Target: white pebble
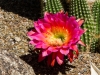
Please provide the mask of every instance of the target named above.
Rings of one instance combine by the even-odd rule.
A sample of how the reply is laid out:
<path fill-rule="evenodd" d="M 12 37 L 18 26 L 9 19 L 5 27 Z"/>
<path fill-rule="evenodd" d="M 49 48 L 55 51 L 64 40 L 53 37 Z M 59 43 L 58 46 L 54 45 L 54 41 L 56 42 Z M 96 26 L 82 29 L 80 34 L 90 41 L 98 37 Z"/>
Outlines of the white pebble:
<path fill-rule="evenodd" d="M 22 40 L 18 37 L 15 37 L 15 41 L 19 42 L 20 41 Z"/>

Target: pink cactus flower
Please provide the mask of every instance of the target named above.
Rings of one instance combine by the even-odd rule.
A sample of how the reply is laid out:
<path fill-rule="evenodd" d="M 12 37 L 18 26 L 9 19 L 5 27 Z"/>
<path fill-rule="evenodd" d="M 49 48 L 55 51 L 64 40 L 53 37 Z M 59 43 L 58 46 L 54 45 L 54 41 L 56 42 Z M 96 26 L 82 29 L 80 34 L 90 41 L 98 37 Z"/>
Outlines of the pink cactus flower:
<path fill-rule="evenodd" d="M 34 28 L 36 28 L 32 30 L 27 33 L 27 34 L 30 39 L 30 44 L 34 45 L 36 47 L 34 48 L 39 48 L 40 50 L 40 52 L 38 60 L 39 62 L 45 59 L 46 57 L 47 59 L 48 66 L 49 65 L 54 66 L 56 61 L 59 65 L 63 64 L 64 56 L 67 56 L 70 62 L 74 61 L 72 60 L 76 58 L 77 58 L 79 54 L 77 44 L 80 44 L 84 46 L 86 45 L 80 40 L 81 35 L 86 31 L 84 30 L 80 27 L 83 24 L 84 20 L 79 19 L 75 20 L 77 19 L 73 16 L 69 17 L 68 14 L 67 14 L 62 11 L 59 12 L 55 14 L 50 13 L 46 12 L 45 11 L 44 18 L 40 19 L 39 20 L 34 22 Z"/>

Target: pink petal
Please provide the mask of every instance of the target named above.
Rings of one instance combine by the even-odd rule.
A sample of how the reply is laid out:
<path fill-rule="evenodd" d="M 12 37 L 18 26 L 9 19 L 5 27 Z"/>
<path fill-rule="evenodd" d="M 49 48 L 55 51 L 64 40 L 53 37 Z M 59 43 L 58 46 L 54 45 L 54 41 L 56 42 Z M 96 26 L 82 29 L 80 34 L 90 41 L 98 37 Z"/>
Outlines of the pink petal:
<path fill-rule="evenodd" d="M 60 10 L 60 13 L 64 13 L 64 10 Z"/>
<path fill-rule="evenodd" d="M 39 26 L 35 26 L 35 28 L 38 33 L 42 33 L 43 31 L 43 29 Z"/>
<path fill-rule="evenodd" d="M 35 28 L 38 33 L 42 33 L 44 31 L 44 27 L 42 21 L 41 23 L 39 19 L 38 21 L 36 21 L 34 22 L 34 26 Z"/>
<path fill-rule="evenodd" d="M 50 28 L 51 28 L 50 24 L 48 23 L 43 23 L 43 24 L 45 28 L 45 29 Z"/>
<path fill-rule="evenodd" d="M 79 19 L 76 20 L 77 22 L 81 20 Z"/>
<path fill-rule="evenodd" d="M 52 52 L 57 52 L 59 50 L 53 47 L 49 47 L 48 50 Z"/>
<path fill-rule="evenodd" d="M 81 26 L 84 22 L 84 20 L 77 19 L 78 25 Z"/>
<path fill-rule="evenodd" d="M 80 36 L 86 31 L 80 28 L 78 35 Z"/>
<path fill-rule="evenodd" d="M 40 29 L 41 27 L 41 31 L 44 31 L 45 29 L 43 22 L 42 22 L 40 20 L 38 21 L 39 23 L 38 22 Z"/>
<path fill-rule="evenodd" d="M 34 26 L 38 33 L 39 31 L 40 33 L 40 27 L 39 29 L 38 21 L 35 21 L 34 24 Z"/>
<path fill-rule="evenodd" d="M 38 40 L 34 41 L 33 40 L 28 43 L 30 44 L 35 45 L 39 42 L 37 41 Z"/>
<path fill-rule="evenodd" d="M 27 34 L 28 36 L 34 34 L 36 32 L 33 32 L 33 30 L 29 31 Z"/>
<path fill-rule="evenodd" d="M 48 56 L 48 55 L 47 51 L 43 51 L 42 54 L 43 57 Z"/>
<path fill-rule="evenodd" d="M 45 16 L 50 14 L 46 11 L 44 14 L 44 16 Z"/>
<path fill-rule="evenodd" d="M 41 45 L 42 44 L 38 44 L 34 46 L 37 48 L 42 48 Z"/>
<path fill-rule="evenodd" d="M 53 52 L 47 51 L 49 50 L 44 50 L 42 53 L 43 58 L 44 57 L 47 56 Z"/>
<path fill-rule="evenodd" d="M 87 46 L 80 40 L 79 39 L 78 44 L 84 45 L 82 46 Z"/>
<path fill-rule="evenodd" d="M 29 37 L 33 39 L 40 40 L 40 41 L 44 39 L 44 36 L 40 33 L 41 34 L 36 33 L 30 36 Z"/>
<path fill-rule="evenodd" d="M 75 16 L 71 16 L 69 20 L 73 20 L 72 21 L 76 19 L 76 17 Z"/>
<path fill-rule="evenodd" d="M 79 54 L 77 45 L 73 45 L 72 48 L 76 53 L 77 57 Z"/>
<path fill-rule="evenodd" d="M 58 20 L 57 25 L 61 27 L 65 27 L 66 23 L 64 21 Z"/>
<path fill-rule="evenodd" d="M 52 57 L 51 64 L 52 68 L 54 66 L 56 57 L 56 53 L 52 53 Z"/>
<path fill-rule="evenodd" d="M 61 65 L 63 63 L 64 55 L 59 52 L 58 51 L 56 59 L 58 64 Z"/>
<path fill-rule="evenodd" d="M 69 61 L 72 62 L 73 60 L 73 51 L 71 50 L 68 55 Z"/>
<path fill-rule="evenodd" d="M 51 23 L 53 19 L 53 16 L 54 14 L 49 13 L 49 15 L 44 16 L 44 20 L 48 23 Z"/>
<path fill-rule="evenodd" d="M 65 55 L 67 55 L 69 52 L 69 50 L 65 49 L 67 50 L 63 49 L 60 49 L 60 52 Z"/>
<path fill-rule="evenodd" d="M 49 47 L 50 46 L 44 43 L 42 43 L 42 48 L 45 49 Z"/>
<path fill-rule="evenodd" d="M 34 40 L 31 42 L 30 40 L 30 42 L 33 46 L 34 44 L 36 48 L 40 48 L 44 49 L 48 48 L 48 44 L 47 46 L 44 42 L 40 41 Z"/>
<path fill-rule="evenodd" d="M 34 45 L 36 46 L 34 47 L 38 48 L 42 48 L 42 46 L 43 42 L 41 41 L 40 41 Z"/>

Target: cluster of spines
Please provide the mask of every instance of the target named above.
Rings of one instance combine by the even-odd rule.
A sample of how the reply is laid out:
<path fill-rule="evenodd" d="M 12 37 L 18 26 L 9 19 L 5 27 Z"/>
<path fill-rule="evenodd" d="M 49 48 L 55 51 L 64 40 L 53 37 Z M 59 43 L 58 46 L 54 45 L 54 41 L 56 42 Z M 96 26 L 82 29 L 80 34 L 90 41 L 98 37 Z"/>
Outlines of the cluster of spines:
<path fill-rule="evenodd" d="M 63 7 L 60 1 L 61 0 L 44 0 L 44 8 L 43 6 L 44 13 L 46 11 L 50 12 L 55 13 L 61 10 L 62 9 L 63 11 Z"/>
<path fill-rule="evenodd" d="M 94 24 L 93 17 L 92 19 L 91 13 L 86 1 L 84 0 L 71 0 L 69 13 L 72 17 L 73 15 L 77 17 L 75 18 L 80 18 L 85 20 L 84 25 L 82 27 L 85 29 L 87 29 L 86 33 L 81 37 L 82 41 L 84 41 L 84 43 L 88 46 L 90 43 L 95 32 L 96 28 L 96 26 Z M 82 48 L 82 50 L 85 50 L 83 51 L 87 50 L 88 47 L 86 47 L 86 48 L 81 46 L 80 48 Z"/>
<path fill-rule="evenodd" d="M 94 16 L 94 21 L 96 24 L 97 30 L 96 28 L 96 33 L 99 34 L 100 34 L 100 1 L 96 1 L 93 6 L 92 8 L 93 18 Z"/>
<path fill-rule="evenodd" d="M 100 50 L 99 46 L 100 47 L 100 37 L 98 37 L 98 36 L 100 36 L 100 1 L 98 0 L 94 4 L 92 8 L 92 16 L 93 16 L 96 27 L 96 31 L 95 34 L 96 34 L 93 41 L 92 41 L 92 43 L 91 43 L 91 50 L 92 52 L 96 52 L 98 48 Z M 96 37 L 97 36 L 97 37 Z"/>

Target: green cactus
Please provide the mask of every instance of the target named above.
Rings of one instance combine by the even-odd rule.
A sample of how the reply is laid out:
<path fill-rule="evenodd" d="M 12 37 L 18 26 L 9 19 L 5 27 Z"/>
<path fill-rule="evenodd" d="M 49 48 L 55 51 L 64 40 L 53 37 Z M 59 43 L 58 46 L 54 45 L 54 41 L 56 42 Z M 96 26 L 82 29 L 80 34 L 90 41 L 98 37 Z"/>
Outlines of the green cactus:
<path fill-rule="evenodd" d="M 100 54 L 100 47 L 99 49 L 100 45 L 100 0 L 97 0 L 94 4 L 92 8 L 92 11 L 94 20 L 96 27 L 96 33 L 95 31 L 96 37 L 95 35 L 93 42 L 92 40 L 91 48 L 91 52 L 99 52 Z"/>
<path fill-rule="evenodd" d="M 95 37 L 95 39 L 91 42 L 90 51 L 92 52 L 96 52 L 100 53 L 100 37 Z"/>
<path fill-rule="evenodd" d="M 46 2 L 44 2 L 45 4 L 43 8 L 44 12 L 46 11 L 50 12 L 55 13 L 61 10 L 62 8 L 63 10 L 63 7 L 60 1 L 61 0 L 46 0 Z"/>
<path fill-rule="evenodd" d="M 85 51 L 89 48 L 87 47 L 90 43 L 93 37 L 96 30 L 96 27 L 92 16 L 90 10 L 86 1 L 84 0 L 71 0 L 70 7 L 69 14 L 72 15 L 76 16 L 76 18 L 81 18 L 85 20 L 84 25 L 82 27 L 85 29 L 87 29 L 86 33 L 81 37 L 82 41 L 87 45 L 86 47 L 83 47 L 81 46 L 82 49 L 80 49 Z"/>
<path fill-rule="evenodd" d="M 92 9 L 92 10 L 94 21 L 96 24 L 97 30 L 96 28 L 96 32 L 99 36 L 100 34 L 100 26 L 99 28 L 100 24 L 100 1 L 96 1 L 93 6 Z"/>

